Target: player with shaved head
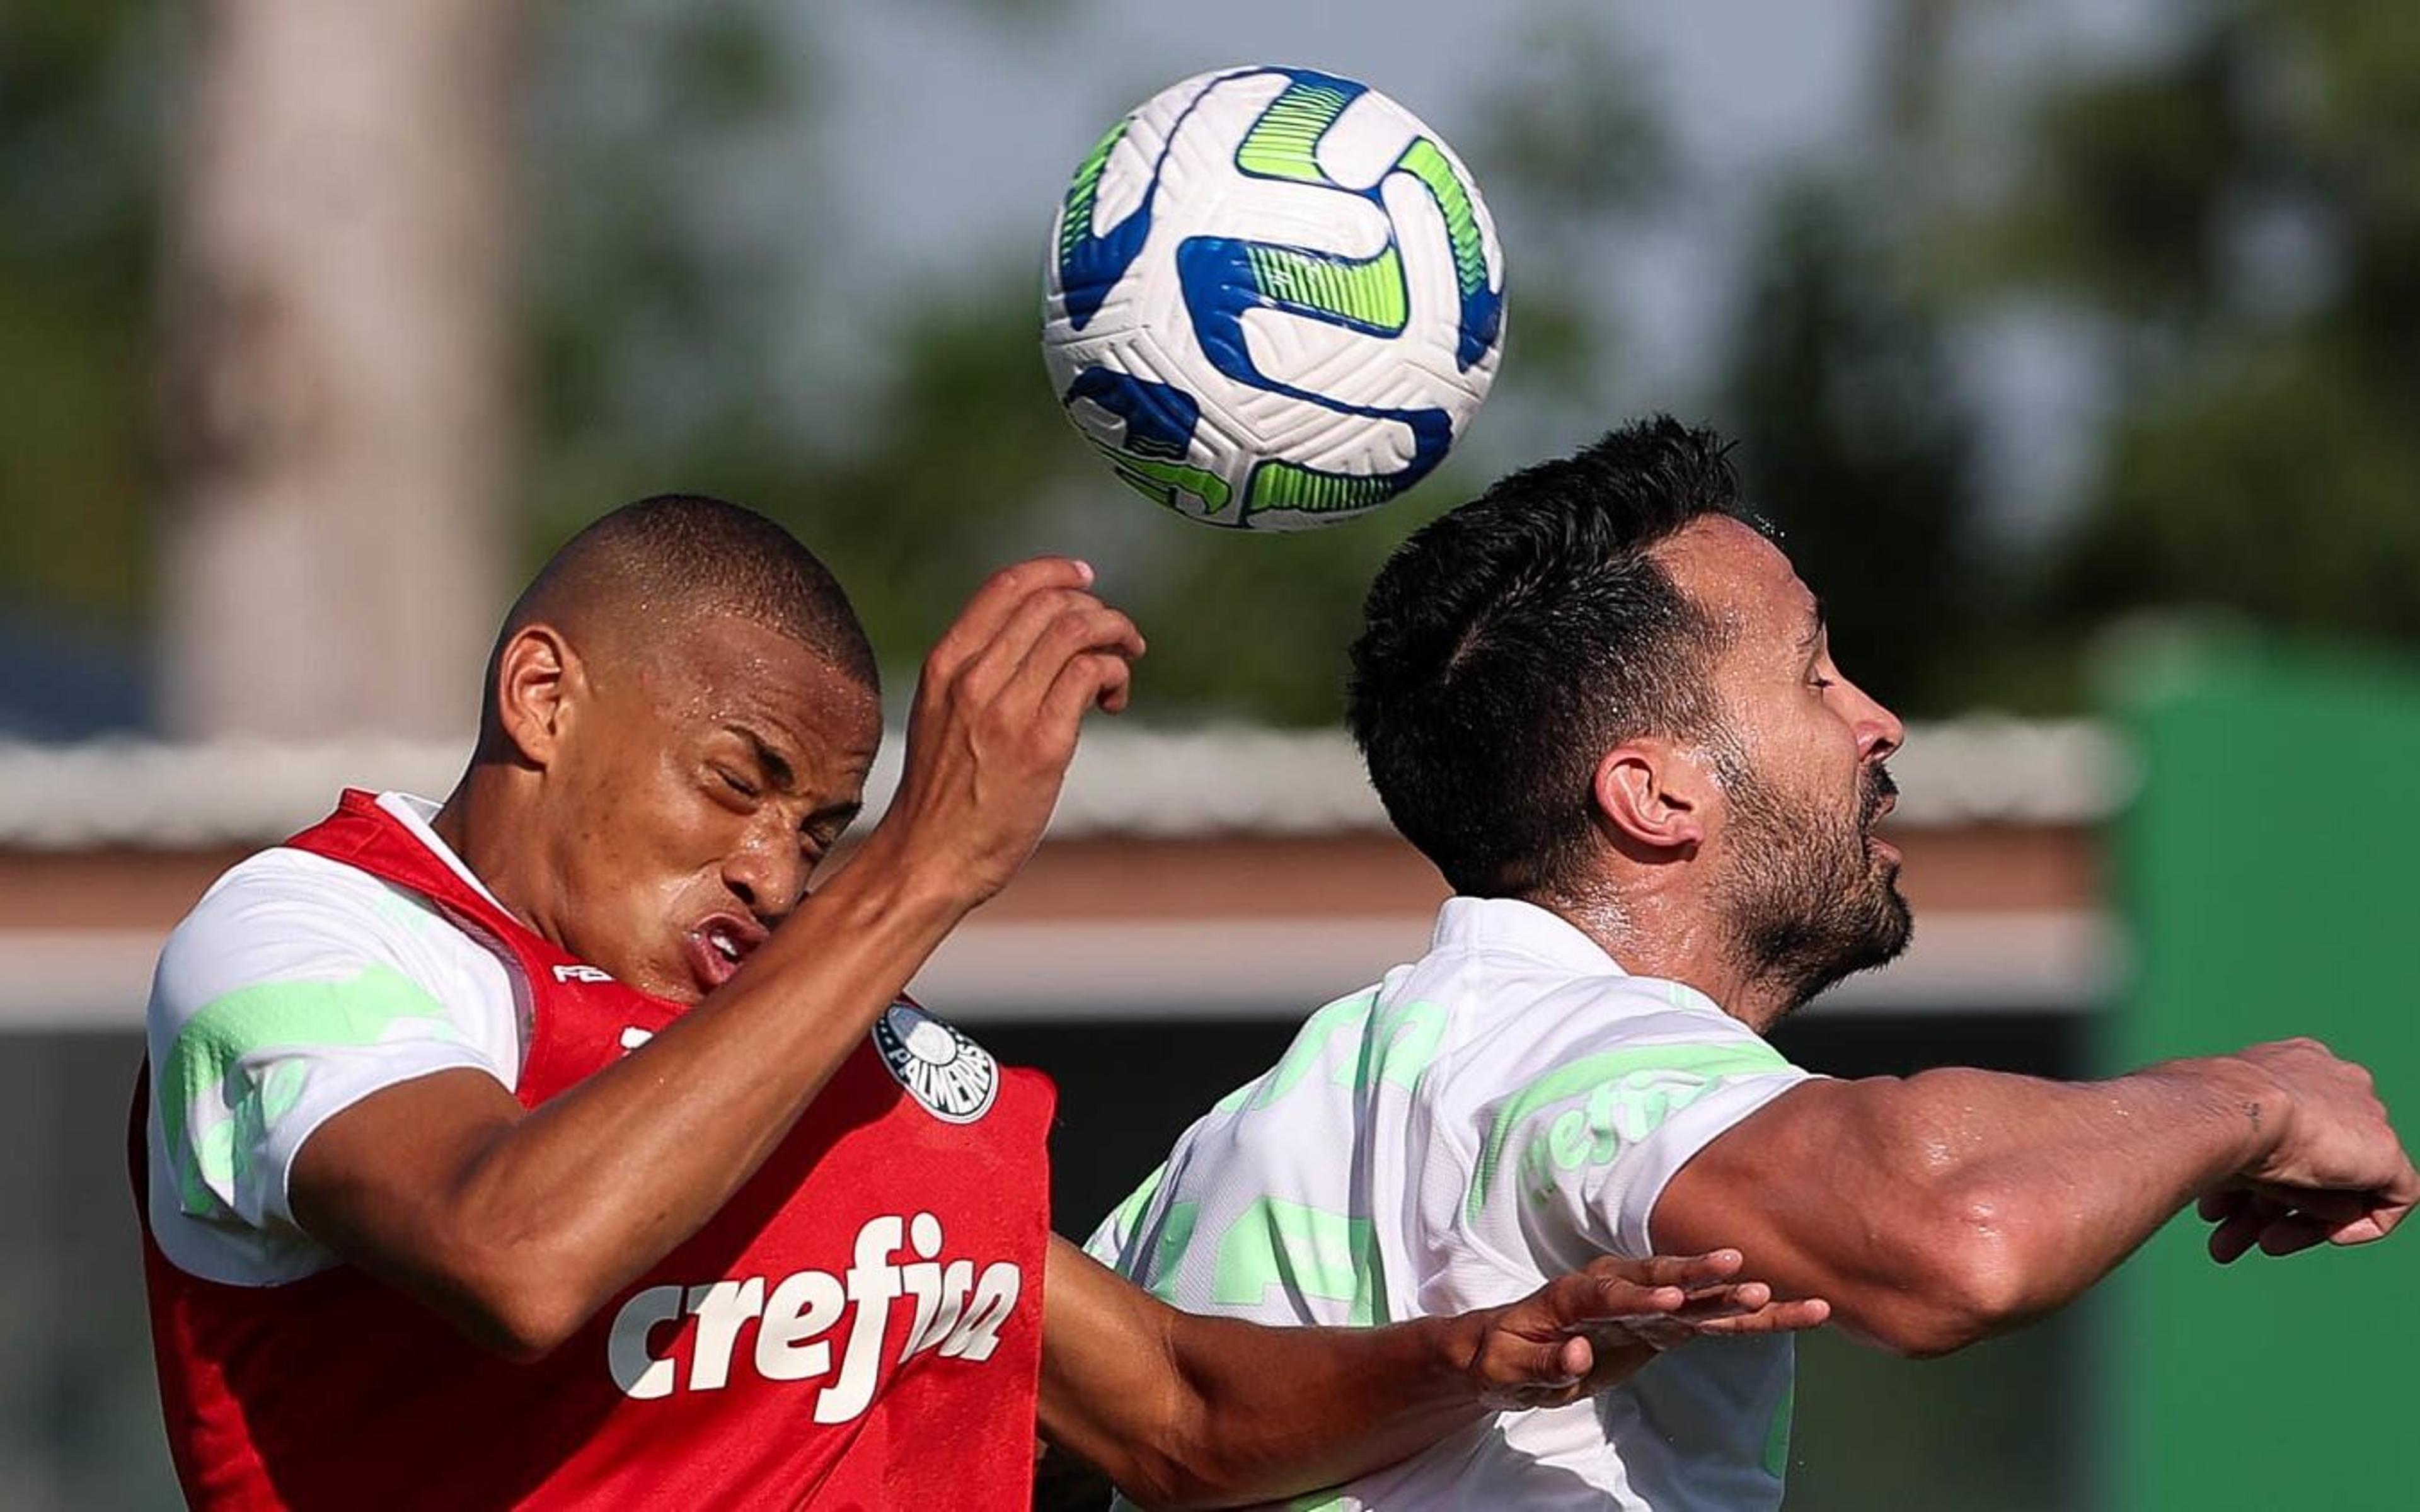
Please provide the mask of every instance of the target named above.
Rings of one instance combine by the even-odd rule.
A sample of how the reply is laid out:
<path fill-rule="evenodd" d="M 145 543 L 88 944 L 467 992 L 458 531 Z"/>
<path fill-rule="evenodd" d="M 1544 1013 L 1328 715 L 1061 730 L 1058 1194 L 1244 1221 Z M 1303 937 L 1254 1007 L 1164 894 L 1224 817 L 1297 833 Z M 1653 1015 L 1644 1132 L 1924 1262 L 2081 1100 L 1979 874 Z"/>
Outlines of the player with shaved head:
<path fill-rule="evenodd" d="M 1229 1503 L 1288 1494 L 1350 1477 L 1506 1408 L 1573 1401 L 1698 1334 L 1761 1334 L 1820 1322 L 1822 1304 L 1774 1304 L 1730 1252 L 1587 1267 L 1509 1304 L 1375 1331 L 1273 1330 L 1176 1313 L 1047 1234 L 1046 1146 L 1052 1089 L 901 995 L 934 946 L 1023 864 L 1047 819 L 1087 710 L 1123 708 L 1141 639 L 1074 561 L 1015 565 L 985 583 L 923 665 L 897 796 L 846 867 L 811 891 L 808 882 L 857 812 L 882 730 L 874 658 L 842 589 L 807 550 L 765 518 L 707 498 L 659 497 L 611 514 L 565 546 L 509 612 L 489 666 L 473 760 L 444 801 L 349 791 L 332 817 L 223 876 L 168 939 L 155 979 L 133 1146 L 157 1359 L 174 1460 L 199 1507 L 1024 1507 L 1037 1430 L 1150 1500 Z"/>

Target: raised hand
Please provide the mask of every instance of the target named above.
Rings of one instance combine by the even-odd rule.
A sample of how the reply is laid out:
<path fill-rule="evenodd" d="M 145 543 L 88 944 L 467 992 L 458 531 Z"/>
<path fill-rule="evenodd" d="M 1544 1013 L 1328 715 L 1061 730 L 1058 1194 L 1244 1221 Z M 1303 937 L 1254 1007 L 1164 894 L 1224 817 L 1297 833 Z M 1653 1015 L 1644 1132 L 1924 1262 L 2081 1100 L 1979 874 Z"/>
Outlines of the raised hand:
<path fill-rule="evenodd" d="M 2286 1093 L 2283 1125 L 2270 1152 L 2233 1181 L 2199 1199 L 2198 1212 L 2215 1227 L 2209 1242 L 2211 1256 L 2228 1264 L 2256 1246 L 2271 1256 L 2289 1254 L 2320 1243 L 2352 1244 L 2374 1242 L 2394 1229 L 2420 1198 L 2420 1176 L 2401 1145 L 2366 1069 L 2337 1057 L 2317 1040 L 2298 1039 L 2250 1047 L 2236 1057 L 2258 1068 Z"/>
<path fill-rule="evenodd" d="M 1820 1326 L 1830 1316 L 1828 1304 L 1820 1299 L 1776 1302 L 1767 1283 L 1736 1279 L 1745 1260 L 1738 1250 L 1718 1250 L 1699 1256 L 1598 1259 L 1583 1271 L 1559 1277 L 1524 1300 L 1497 1310 L 1468 1367 L 1488 1404 L 1504 1411 L 1559 1406 L 1623 1383 L 1661 1352 L 1697 1338 L 1797 1331 Z"/>
<path fill-rule="evenodd" d="M 1001 570 L 984 584 L 926 659 L 910 719 L 901 784 L 881 826 L 925 859 L 939 859 L 940 874 L 967 907 L 999 891 L 1029 857 L 1054 809 L 1084 715 L 1093 708 L 1116 713 L 1126 702 L 1133 662 L 1145 646 L 1132 621 L 1090 592 L 1094 578 L 1088 564 L 1063 558 L 1038 558 Z"/>

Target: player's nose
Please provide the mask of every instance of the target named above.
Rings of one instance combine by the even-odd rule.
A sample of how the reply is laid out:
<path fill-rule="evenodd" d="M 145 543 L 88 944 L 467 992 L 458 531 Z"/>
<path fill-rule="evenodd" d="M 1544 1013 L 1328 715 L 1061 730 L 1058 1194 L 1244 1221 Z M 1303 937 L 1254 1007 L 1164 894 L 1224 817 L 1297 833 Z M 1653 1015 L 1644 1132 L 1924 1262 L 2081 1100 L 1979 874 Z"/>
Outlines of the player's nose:
<path fill-rule="evenodd" d="M 1903 722 L 1897 714 L 1852 683 L 1848 687 L 1854 702 L 1851 718 L 1857 736 L 1857 747 L 1861 759 L 1870 762 L 1883 761 L 1902 748 L 1906 733 Z"/>
<path fill-rule="evenodd" d="M 783 845 L 752 843 L 726 856 L 721 872 L 724 885 L 757 919 L 770 928 L 796 906 L 808 882 L 808 864 L 794 843 Z"/>

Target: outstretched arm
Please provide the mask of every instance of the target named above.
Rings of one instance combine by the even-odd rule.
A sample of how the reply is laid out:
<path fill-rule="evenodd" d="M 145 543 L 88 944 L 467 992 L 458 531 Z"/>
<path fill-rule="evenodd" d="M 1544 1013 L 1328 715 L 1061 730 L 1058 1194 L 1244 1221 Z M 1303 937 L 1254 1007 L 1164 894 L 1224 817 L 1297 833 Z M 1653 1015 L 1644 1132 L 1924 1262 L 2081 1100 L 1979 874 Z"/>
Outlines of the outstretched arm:
<path fill-rule="evenodd" d="M 2275 1254 L 2320 1240 L 2361 1243 L 2387 1233 L 2420 1196 L 2420 1182 L 2361 1071 L 2309 1041 L 2286 1041 L 2226 1057 L 2164 1063 L 2105 1083 L 2070 1084 L 1969 1070 L 1933 1071 L 1911 1078 L 1811 1082 L 1787 1092 L 1708 1145 L 1668 1183 L 1651 1218 L 1657 1245 L 1683 1249 L 1720 1234 L 1782 1293 L 1828 1297 L 1845 1329 L 1902 1353 L 1944 1353 L 2072 1301 L 2197 1196 L 2216 1193 L 2208 1215 L 2223 1224 L 2212 1251 L 2228 1259 L 2256 1241 Z"/>
<path fill-rule="evenodd" d="M 1342 1482 L 1415 1453 L 1490 1412 L 1562 1404 L 1629 1379 L 1660 1350 L 1699 1335 L 1761 1333 L 1817 1326 L 1827 1314 L 1821 1301 L 1775 1305 L 1762 1283 L 1734 1281 L 1742 1260 L 1736 1252 L 1640 1261 L 1604 1260 L 1509 1306 L 1374 1328 L 1275 1328 L 1185 1313 L 1167 1306 L 1063 1241 L 1053 1241 L 1047 1277 L 1041 1429 L 1050 1443 L 1098 1467 L 1131 1496 L 1153 1506 L 1222 1506 L 1265 1501 Z"/>

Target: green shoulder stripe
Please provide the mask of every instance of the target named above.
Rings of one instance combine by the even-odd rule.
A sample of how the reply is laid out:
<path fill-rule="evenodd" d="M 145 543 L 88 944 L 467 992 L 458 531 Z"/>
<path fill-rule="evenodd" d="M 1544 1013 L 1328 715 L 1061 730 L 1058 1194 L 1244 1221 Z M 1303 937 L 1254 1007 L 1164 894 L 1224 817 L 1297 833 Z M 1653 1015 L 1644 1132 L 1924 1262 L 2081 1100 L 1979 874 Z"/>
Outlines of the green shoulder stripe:
<path fill-rule="evenodd" d="M 1761 1041 L 1714 1045 L 1668 1044 L 1602 1053 L 1560 1068 L 1520 1090 L 1505 1103 L 1493 1121 L 1479 1154 L 1466 1213 L 1475 1220 L 1501 1166 L 1506 1147 L 1522 1122 L 1540 1110 L 1595 1088 L 1622 1076 L 1643 1071 L 1663 1071 L 1712 1078 L 1788 1069 L 1788 1060 Z"/>
<path fill-rule="evenodd" d="M 303 1090 L 305 1074 L 300 1065 L 284 1064 L 256 1085 L 229 1086 L 243 1057 L 280 1046 L 364 1046 L 380 1041 L 393 1025 L 407 1018 L 431 1021 L 442 1038 L 460 1039 L 440 1003 L 424 989 L 390 966 L 371 965 L 353 977 L 336 980 L 268 982 L 238 990 L 208 1004 L 184 1024 L 160 1073 L 157 1088 L 166 1146 L 187 1211 L 201 1211 L 209 1205 L 210 1184 L 232 1181 L 241 1128 L 256 1132 L 291 1108 Z M 213 1093 L 227 1098 L 235 1117 L 206 1132 L 197 1149 L 187 1138 L 195 1104 Z"/>

